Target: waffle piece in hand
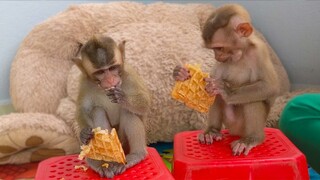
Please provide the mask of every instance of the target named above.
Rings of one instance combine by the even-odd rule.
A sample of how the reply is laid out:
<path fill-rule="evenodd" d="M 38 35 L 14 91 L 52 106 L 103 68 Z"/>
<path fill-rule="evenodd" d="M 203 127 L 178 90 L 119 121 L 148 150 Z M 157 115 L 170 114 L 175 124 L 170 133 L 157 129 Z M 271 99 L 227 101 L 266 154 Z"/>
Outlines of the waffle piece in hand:
<path fill-rule="evenodd" d="M 126 162 L 124 152 L 123 150 L 115 129 L 113 128 L 109 134 L 107 130 L 103 130 L 99 127 L 94 129 L 93 128 L 94 136 L 91 140 L 88 145 L 82 145 L 81 148 L 82 151 L 80 152 L 79 159 L 81 160 L 85 157 L 92 158 L 90 159 L 109 161 L 121 163 L 125 164 Z"/>
<path fill-rule="evenodd" d="M 199 65 L 186 65 L 186 67 L 190 72 L 191 78 L 185 81 L 177 81 L 173 89 L 172 93 L 172 97 L 177 100 L 185 103 L 186 105 L 187 106 L 200 112 L 208 112 L 209 108 L 212 104 L 214 102 L 215 96 L 209 96 L 207 92 L 205 90 L 205 83 L 204 78 L 209 77 L 208 73 L 203 73 L 201 70 Z"/>

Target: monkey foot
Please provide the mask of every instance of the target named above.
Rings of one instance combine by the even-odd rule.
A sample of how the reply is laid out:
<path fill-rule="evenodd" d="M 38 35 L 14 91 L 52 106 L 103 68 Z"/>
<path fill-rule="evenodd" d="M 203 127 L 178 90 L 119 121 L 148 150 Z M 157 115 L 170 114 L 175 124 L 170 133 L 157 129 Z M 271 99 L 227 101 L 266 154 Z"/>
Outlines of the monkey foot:
<path fill-rule="evenodd" d="M 124 164 L 113 162 L 108 162 L 108 166 L 107 168 L 103 168 L 103 175 L 102 177 L 112 178 L 117 175 L 121 174 L 126 170 L 126 166 Z"/>
<path fill-rule="evenodd" d="M 126 169 L 126 168 L 125 164 L 114 162 L 99 161 L 93 160 L 95 161 L 89 160 L 91 163 L 90 167 L 100 175 L 100 177 L 103 177 L 112 178 L 117 175 L 122 174 Z M 106 164 L 108 165 L 105 165 Z"/>
<path fill-rule="evenodd" d="M 248 155 L 251 149 L 257 145 L 257 143 L 251 142 L 247 142 L 247 140 L 245 139 L 240 139 L 235 141 L 234 140 L 231 144 L 231 148 L 233 153 L 233 155 L 238 156 L 236 155 L 241 155 L 243 153 L 244 155 Z"/>
<path fill-rule="evenodd" d="M 223 137 L 221 133 L 219 132 L 208 132 L 206 133 L 201 133 L 198 135 L 198 139 L 201 144 L 212 144 L 214 140 L 217 141 L 223 140 L 222 139 Z"/>
<path fill-rule="evenodd" d="M 126 164 L 126 168 L 129 168 L 135 165 L 141 161 L 144 160 L 147 154 L 146 152 L 139 152 L 141 153 L 136 153 L 128 154 L 126 157 L 127 162 Z"/>

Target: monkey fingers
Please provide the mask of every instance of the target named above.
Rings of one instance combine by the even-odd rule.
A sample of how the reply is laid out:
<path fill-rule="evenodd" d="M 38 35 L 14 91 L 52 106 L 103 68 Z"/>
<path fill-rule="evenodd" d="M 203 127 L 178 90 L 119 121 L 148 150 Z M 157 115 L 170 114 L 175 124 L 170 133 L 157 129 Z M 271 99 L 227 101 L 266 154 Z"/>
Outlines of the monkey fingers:
<path fill-rule="evenodd" d="M 94 171 L 98 173 L 100 177 L 106 177 L 104 169 L 106 168 L 100 167 L 97 169 L 95 169 L 91 167 Z M 112 175 L 112 177 L 113 177 L 113 176 Z"/>
<path fill-rule="evenodd" d="M 207 93 L 211 96 L 213 96 L 219 94 L 219 91 L 215 88 L 211 86 L 206 86 L 205 89 Z"/>
<path fill-rule="evenodd" d="M 123 103 L 125 100 L 125 95 L 124 93 L 120 88 L 116 87 L 114 88 L 113 88 L 109 90 L 108 90 L 106 95 L 111 99 L 111 102 L 116 103 Z"/>
<path fill-rule="evenodd" d="M 227 93 L 225 87 L 225 83 L 223 81 L 214 79 L 212 78 L 205 78 L 206 84 L 205 89 L 208 94 L 212 96 L 217 95 L 221 95 L 221 96 L 225 101 L 227 97 Z"/>
<path fill-rule="evenodd" d="M 199 134 L 198 137 L 199 142 L 202 144 L 212 144 L 213 142 L 213 137 L 212 137 L 208 134 Z"/>
<path fill-rule="evenodd" d="M 242 140 L 236 140 L 231 143 L 231 147 L 232 149 L 233 155 L 241 155 L 243 153 L 244 155 L 248 155 L 250 151 L 253 147 L 256 147 L 253 144 L 247 143 Z"/>
<path fill-rule="evenodd" d="M 99 160 L 95 160 L 90 158 L 86 158 L 86 161 L 89 166 L 93 171 L 97 172 L 100 176 L 101 177 L 105 177 L 112 178 L 114 176 L 113 172 L 108 172 L 111 171 L 101 165 L 105 162 Z"/>
<path fill-rule="evenodd" d="M 108 162 L 109 165 L 108 170 L 109 171 L 105 171 L 109 173 L 110 170 L 114 175 L 118 175 L 122 173 L 126 170 L 126 166 L 123 164 L 115 162 Z"/>
<path fill-rule="evenodd" d="M 185 68 L 180 66 L 176 66 L 174 69 L 173 74 L 173 78 L 177 81 L 184 81 L 190 78 L 191 78 L 191 76 L 188 69 Z"/>
<path fill-rule="evenodd" d="M 80 139 L 81 143 L 87 145 L 92 138 L 93 138 L 93 134 L 92 129 L 91 127 L 86 127 L 82 129 L 80 133 Z"/>
<path fill-rule="evenodd" d="M 113 95 L 107 95 L 111 101 L 111 102 L 115 103 L 119 103 L 118 102 L 117 98 Z"/>
<path fill-rule="evenodd" d="M 202 133 L 198 135 L 198 139 L 201 144 L 212 144 L 214 140 L 217 141 L 223 140 L 222 139 L 222 134 L 218 132 L 209 132 L 205 133 Z"/>
<path fill-rule="evenodd" d="M 103 172 L 102 177 L 100 174 L 100 178 L 101 177 L 113 178 L 115 175 L 113 171 L 109 168 L 106 168 L 104 167 L 102 168 Z"/>
<path fill-rule="evenodd" d="M 211 78 L 205 78 L 204 80 L 206 83 L 205 89 L 206 91 L 209 95 L 216 95 L 216 92 L 214 92 L 220 88 L 217 84 L 215 79 Z"/>

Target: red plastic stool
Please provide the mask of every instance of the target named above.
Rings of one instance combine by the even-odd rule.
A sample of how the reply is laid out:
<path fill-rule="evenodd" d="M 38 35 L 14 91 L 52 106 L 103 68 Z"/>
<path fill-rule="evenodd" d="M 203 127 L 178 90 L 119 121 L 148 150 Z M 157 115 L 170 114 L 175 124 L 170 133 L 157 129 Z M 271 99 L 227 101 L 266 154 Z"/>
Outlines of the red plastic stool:
<path fill-rule="evenodd" d="M 309 179 L 308 170 L 305 156 L 286 138 L 282 132 L 276 129 L 269 128 L 265 128 L 266 139 L 262 144 L 252 149 L 248 155 L 233 156 L 230 145 L 231 142 L 239 138 L 230 135 L 226 130 L 222 131 L 225 136 L 222 141 L 215 142 L 210 145 L 203 145 L 198 142 L 197 137 L 201 131 L 189 131 L 176 134 L 174 140 L 173 175 L 176 180 L 187 179 L 187 180 L 224 179 L 236 179 L 238 180 L 243 179 L 247 180 L 251 179 L 256 180 L 282 180 L 299 179 L 297 180 Z"/>
<path fill-rule="evenodd" d="M 85 161 L 78 160 L 78 155 L 69 155 L 67 156 L 63 156 L 51 158 L 41 162 L 38 168 L 35 179 L 38 180 L 62 180 L 60 179 L 69 180 L 83 180 L 102 179 L 97 173 L 90 169 L 86 171 L 79 169 L 74 169 L 75 165 L 82 165 L 87 166 Z M 131 168 L 127 169 L 124 173 L 114 177 L 113 180 L 130 180 L 134 179 L 149 180 L 174 180 L 171 174 L 163 162 L 161 158 L 155 149 L 148 147 L 147 150 L 149 154 L 148 154 L 147 158 L 138 164 Z"/>

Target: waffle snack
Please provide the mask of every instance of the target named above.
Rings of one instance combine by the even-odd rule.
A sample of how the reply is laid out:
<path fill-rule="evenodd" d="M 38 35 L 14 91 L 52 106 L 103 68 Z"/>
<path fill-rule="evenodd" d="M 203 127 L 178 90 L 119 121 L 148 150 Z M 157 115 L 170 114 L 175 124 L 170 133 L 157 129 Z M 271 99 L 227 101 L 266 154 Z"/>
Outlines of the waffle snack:
<path fill-rule="evenodd" d="M 88 145 L 82 145 L 81 148 L 82 151 L 80 152 L 79 157 L 80 160 L 84 159 L 84 157 L 86 157 L 97 160 L 111 161 L 125 164 L 126 162 L 124 152 L 122 148 L 121 144 L 119 140 L 115 129 L 113 128 L 109 134 L 107 130 L 103 130 L 99 127 L 94 129 L 93 128 L 94 136 L 91 140 Z"/>
<path fill-rule="evenodd" d="M 204 78 L 208 77 L 210 75 L 207 73 L 202 72 L 199 65 L 191 65 L 187 64 L 186 67 L 190 72 L 191 78 L 185 81 L 177 81 L 173 89 L 172 94 L 171 94 L 173 98 L 186 104 L 186 106 L 187 106 L 200 112 L 208 112 L 209 108 L 212 104 L 214 102 L 215 96 L 209 96 L 208 94 L 205 90 L 205 83 Z"/>

